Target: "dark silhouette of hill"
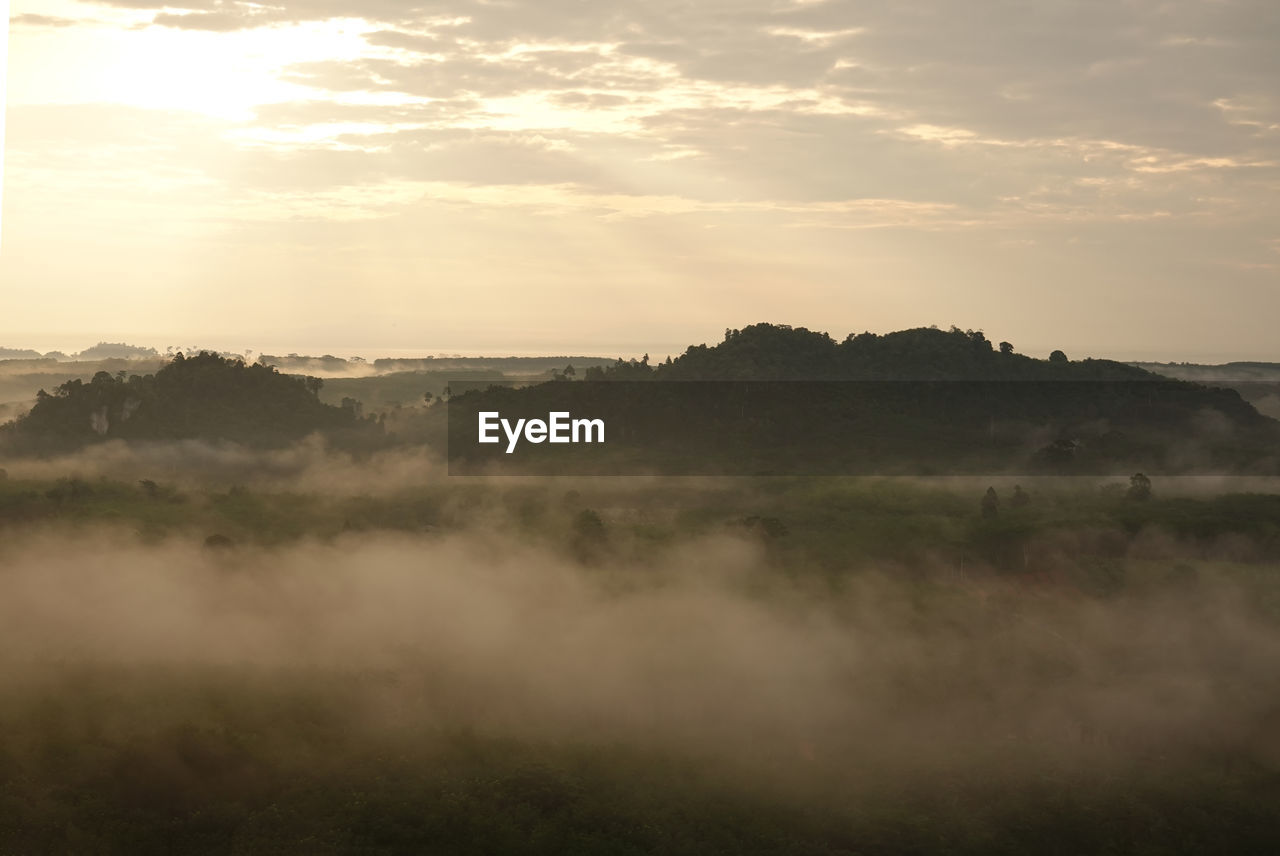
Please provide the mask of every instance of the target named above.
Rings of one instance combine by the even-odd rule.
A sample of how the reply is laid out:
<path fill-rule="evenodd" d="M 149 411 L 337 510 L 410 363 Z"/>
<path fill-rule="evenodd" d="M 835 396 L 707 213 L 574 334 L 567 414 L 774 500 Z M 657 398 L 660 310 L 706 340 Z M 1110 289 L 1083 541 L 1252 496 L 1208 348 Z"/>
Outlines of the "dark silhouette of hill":
<path fill-rule="evenodd" d="M 1083 473 L 1160 472 L 1275 472 L 1280 455 L 1280 423 L 1263 416 L 1235 391 L 1169 378 L 1106 359 L 1072 361 L 1059 351 L 1045 361 L 1017 354 L 1009 343 L 992 344 L 981 332 L 929 328 L 879 335 L 864 333 L 837 341 L 824 333 L 766 323 L 727 332 L 722 343 L 690 347 L 681 357 L 652 366 L 647 358 L 585 368 L 586 384 L 561 373 L 553 381 L 517 389 L 489 388 L 482 380 L 468 393 L 455 386 L 448 414 L 460 420 L 456 439 L 475 438 L 477 409 L 538 418 L 560 410 L 609 420 L 609 447 L 564 459 L 565 446 L 534 448 L 553 472 L 592 457 L 608 472 L 622 452 L 639 467 L 657 459 L 657 471 L 688 472 L 830 472 L 946 473 L 999 471 Z M 320 379 L 281 374 L 275 367 L 207 353 L 176 357 L 153 375 L 99 372 L 88 381 L 74 379 L 40 395 L 32 411 L 0 430 L 0 443 L 17 453 L 66 451 L 106 439 L 145 440 L 207 439 L 264 447 L 282 446 L 317 431 L 354 450 L 397 441 L 377 420 L 359 417 L 360 403 L 350 398 L 339 408 L 319 400 Z M 461 453 L 511 463 L 500 445 L 469 450 L 460 442 Z"/>
<path fill-rule="evenodd" d="M 3 445 L 16 452 L 48 452 L 70 450 L 105 439 L 148 440 L 200 439 L 233 441 L 251 446 L 281 446 L 317 430 L 336 433 L 377 429 L 375 423 L 358 419 L 353 410 L 330 406 L 318 400 L 319 379 L 284 376 L 269 366 L 252 365 L 206 352 L 192 357 L 177 356 L 153 375 L 99 372 L 88 383 L 76 378 L 60 385 L 51 393 L 41 390 L 31 411 L 3 428 Z"/>
<path fill-rule="evenodd" d="M 520 357 L 516 356 L 496 357 L 443 356 L 420 358 L 382 358 L 374 360 L 373 365 L 380 372 L 425 371 L 487 371 L 529 375 L 536 374 L 545 374 L 562 369 L 567 365 L 573 365 L 579 368 L 608 365 L 610 361 L 602 357 L 564 355 L 544 357 Z"/>
<path fill-rule="evenodd" d="M 1059 351 L 1047 362 L 1016 353 L 1010 343 L 992 344 L 981 331 L 963 331 L 959 329 L 916 328 L 880 335 L 869 333 L 851 334 L 839 343 L 826 333 L 761 322 L 739 330 L 727 329 L 724 340 L 715 346 L 699 345 L 689 347 L 681 357 L 651 367 L 647 361 L 618 361 L 612 366 L 587 370 L 586 380 L 634 380 L 650 378 L 661 380 L 894 380 L 915 381 L 938 380 L 1154 380 L 1156 375 L 1120 362 L 1090 359 L 1071 362 Z"/>
<path fill-rule="evenodd" d="M 1136 472 L 1274 472 L 1280 455 L 1280 423 L 1263 416 L 1235 391 L 1171 379 L 1111 360 L 1070 360 L 1059 350 L 1044 361 L 1015 353 L 1010 343 L 992 344 L 981 332 L 927 328 L 880 335 L 862 333 L 837 342 L 825 333 L 771 324 L 728 331 L 720 344 L 693 346 L 678 358 L 653 366 L 646 357 L 585 371 L 585 383 L 555 382 L 519 389 L 474 390 L 451 400 L 451 438 L 473 438 L 479 411 L 495 411 L 533 419 L 563 411 L 605 419 L 611 426 L 612 449 L 582 449 L 536 444 L 523 452 L 524 459 L 582 472 L 608 470 L 624 459 L 632 469 L 691 474 L 736 473 L 880 473 L 923 474 L 1009 472 L 1120 474 Z M 461 442 L 449 446 L 452 457 L 507 463 L 517 460 L 500 444 L 470 447 Z"/>

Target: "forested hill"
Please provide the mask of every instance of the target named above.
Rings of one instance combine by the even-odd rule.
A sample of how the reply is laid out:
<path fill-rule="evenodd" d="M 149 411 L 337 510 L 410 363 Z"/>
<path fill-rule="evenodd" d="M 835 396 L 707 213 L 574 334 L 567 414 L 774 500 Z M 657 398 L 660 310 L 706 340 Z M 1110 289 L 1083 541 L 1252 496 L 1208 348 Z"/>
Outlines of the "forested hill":
<path fill-rule="evenodd" d="M 920 328 L 879 335 L 870 333 L 852 334 L 839 342 L 826 333 L 761 322 L 740 330 L 728 329 L 722 342 L 714 346 L 696 345 L 674 360 L 652 365 L 646 360 L 620 361 L 605 369 L 588 369 L 586 379 L 741 380 L 1155 380 L 1155 374 L 1116 361 L 1090 359 L 1071 361 L 1059 350 L 1045 361 L 1018 354 L 1009 342 L 991 343 L 982 332 Z"/>
<path fill-rule="evenodd" d="M 376 433 L 377 424 L 357 417 L 353 410 L 326 405 L 317 398 L 322 381 L 283 375 L 270 366 L 250 364 L 209 353 L 188 357 L 179 355 L 154 374 L 137 375 L 98 373 L 87 383 L 75 378 L 57 387 L 52 394 L 41 390 L 31 412 L 0 429 L 0 449 L 16 452 L 49 452 L 73 449 L 104 439 L 158 440 L 183 439 L 229 440 L 251 446 L 281 446 L 315 431 Z"/>
<path fill-rule="evenodd" d="M 993 344 L 980 332 L 928 328 L 878 335 L 863 333 L 838 341 L 823 333 L 768 323 L 727 331 L 722 343 L 690 347 L 678 358 L 654 365 L 645 358 L 587 370 L 582 379 L 596 383 L 553 382 L 519 389 L 476 389 L 450 399 L 450 417 L 457 437 L 471 436 L 479 413 L 496 412 L 534 420 L 551 412 L 588 413 L 614 427 L 608 447 L 586 450 L 531 445 L 519 461 L 502 446 L 450 444 L 449 453 L 461 465 L 505 466 L 530 461 L 529 471 L 617 472 L 624 463 L 636 470 L 686 474 L 932 473 L 1049 472 L 1083 475 L 1129 473 L 1280 473 L 1280 424 L 1262 415 L 1235 391 L 1166 378 L 1123 363 L 1090 359 L 1073 361 L 1060 351 L 1043 360 L 1017 354 L 1009 343 Z"/>

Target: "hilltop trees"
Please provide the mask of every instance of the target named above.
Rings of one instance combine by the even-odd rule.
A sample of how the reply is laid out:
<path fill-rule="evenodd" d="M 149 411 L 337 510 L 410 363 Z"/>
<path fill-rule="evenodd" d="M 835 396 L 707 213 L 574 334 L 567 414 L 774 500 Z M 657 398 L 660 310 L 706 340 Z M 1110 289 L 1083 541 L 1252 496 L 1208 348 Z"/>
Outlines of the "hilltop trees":
<path fill-rule="evenodd" d="M 933 473 L 1015 471 L 1072 474 L 1143 470 L 1149 473 L 1184 467 L 1175 451 L 1196 442 L 1202 465 L 1226 470 L 1273 461 L 1280 426 L 1262 416 L 1235 392 L 1170 380 L 1138 368 L 1107 360 L 1035 359 L 995 345 L 980 330 L 922 328 L 881 335 L 865 332 L 837 341 L 825 333 L 771 323 L 727 330 L 721 344 L 692 346 L 673 361 L 619 360 L 611 367 L 587 369 L 586 380 L 645 383 L 610 385 L 552 383 L 505 391 L 479 390 L 459 402 L 458 414 L 523 407 L 522 416 L 585 409 L 619 427 L 609 448 L 582 466 L 589 468 L 611 456 L 616 461 L 661 460 L 670 472 L 775 474 L 784 472 Z M 1210 435 L 1200 427 L 1208 410 L 1236 433 Z M 547 451 L 546 467 L 576 466 L 578 460 L 552 459 Z"/>
<path fill-rule="evenodd" d="M 87 385 L 77 378 L 62 384 L 51 393 L 41 390 L 30 413 L 5 428 L 9 445 L 25 451 L 55 451 L 71 449 L 102 439 L 186 439 L 229 440 L 253 446 L 280 446 L 315 431 L 352 429 L 366 424 L 353 409 L 328 406 L 317 399 L 319 381 L 282 375 L 274 368 L 263 364 L 245 365 L 242 361 L 204 352 L 188 358 L 180 354 L 154 375 L 113 375 L 100 371 Z"/>
<path fill-rule="evenodd" d="M 587 369 L 586 379 L 591 380 L 1023 380 L 1069 379 L 1094 380 L 1155 379 L 1148 372 L 1104 359 L 1069 362 L 1061 351 L 1055 351 L 1049 363 L 1016 353 L 1011 342 L 1001 342 L 997 349 L 981 330 L 918 328 L 879 335 L 868 332 L 850 335 L 838 342 L 825 333 L 792 326 L 762 323 L 728 331 L 720 344 L 691 346 L 680 357 L 653 366 L 646 360 L 618 360 L 613 366 Z"/>
<path fill-rule="evenodd" d="M 125 359 L 141 359 L 158 357 L 159 353 L 154 348 L 134 346 L 122 342 L 118 343 L 99 342 L 99 343 L 76 354 L 74 358 L 82 360 Z"/>

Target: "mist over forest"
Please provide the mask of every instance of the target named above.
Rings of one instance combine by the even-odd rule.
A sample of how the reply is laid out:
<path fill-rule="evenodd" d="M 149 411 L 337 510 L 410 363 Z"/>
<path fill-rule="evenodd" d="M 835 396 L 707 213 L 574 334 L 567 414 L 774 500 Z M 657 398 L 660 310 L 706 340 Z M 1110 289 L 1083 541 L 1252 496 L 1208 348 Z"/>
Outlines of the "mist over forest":
<path fill-rule="evenodd" d="M 11 0 L 0 65 L 3 232 L 0 248 L 0 856 L 934 856 L 1273 856 L 1280 853 L 1280 352 L 1280 4 L 1273 0 L 459 0 Z"/>
<path fill-rule="evenodd" d="M 806 329 L 759 323 L 670 358 L 463 358 L 354 362 L 330 356 L 248 358 L 209 352 L 0 361 L 9 414 L 0 436 L 0 852 L 135 853 L 1268 853 L 1280 848 L 1280 502 L 1277 422 L 1267 414 L 1269 365 L 1240 373 L 1181 365 L 1132 365 L 1059 353 L 1040 361 L 974 331 L 926 329 L 836 338 Z M 448 410 L 477 402 L 538 409 L 579 388 L 702 383 L 1012 383 L 1016 389 L 1141 390 L 1141 399 L 1044 395 L 1016 448 L 1047 466 L 946 476 L 919 466 L 897 477 L 513 474 L 495 466 L 469 477 L 450 473 Z M 924 462 L 933 435 L 901 433 L 895 453 Z M 752 418 L 781 419 L 796 400 L 760 401 Z M 1086 468 L 1093 449 L 1105 449 L 1110 476 Z M 983 411 L 978 434 L 992 442 L 1001 427 Z M 959 424 L 964 402 L 943 408 Z"/>

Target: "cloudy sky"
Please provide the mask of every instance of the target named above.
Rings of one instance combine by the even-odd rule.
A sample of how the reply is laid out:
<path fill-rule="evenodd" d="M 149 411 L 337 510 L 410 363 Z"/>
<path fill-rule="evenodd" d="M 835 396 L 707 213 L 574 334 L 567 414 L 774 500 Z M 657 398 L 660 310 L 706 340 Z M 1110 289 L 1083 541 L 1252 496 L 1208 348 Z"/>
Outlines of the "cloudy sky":
<path fill-rule="evenodd" d="M 11 0 L 0 313 L 0 346 L 78 349 L 99 340 L 372 355 L 391 352 L 670 353 L 761 319 L 844 333 L 934 325 L 980 328 L 1024 352 L 1168 359 L 1280 359 L 1280 3 L 1270 0 L 307 0 L 283 3 L 224 0 Z"/>

